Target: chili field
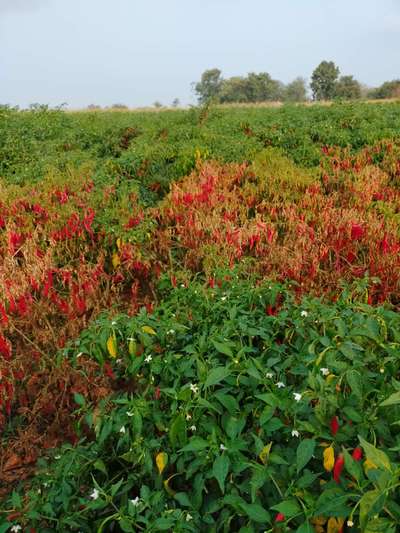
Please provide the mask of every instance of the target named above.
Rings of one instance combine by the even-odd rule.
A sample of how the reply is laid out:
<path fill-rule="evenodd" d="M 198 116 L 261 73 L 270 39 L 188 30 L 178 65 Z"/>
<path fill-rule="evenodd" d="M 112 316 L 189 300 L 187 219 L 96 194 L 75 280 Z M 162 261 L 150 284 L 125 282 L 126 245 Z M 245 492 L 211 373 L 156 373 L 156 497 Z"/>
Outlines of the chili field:
<path fill-rule="evenodd" d="M 59 532 L 199 532 L 396 533 L 400 523 L 400 102 L 269 107 L 202 107 L 185 110 L 69 112 L 38 106 L 28 111 L 0 107 L 0 531 Z"/>

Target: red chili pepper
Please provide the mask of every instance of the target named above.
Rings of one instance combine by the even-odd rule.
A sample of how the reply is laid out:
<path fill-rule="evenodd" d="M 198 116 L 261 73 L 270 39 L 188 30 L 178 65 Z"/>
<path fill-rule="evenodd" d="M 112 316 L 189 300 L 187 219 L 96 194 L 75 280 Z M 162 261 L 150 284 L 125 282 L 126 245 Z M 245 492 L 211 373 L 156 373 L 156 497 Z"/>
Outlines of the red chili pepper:
<path fill-rule="evenodd" d="M 353 451 L 352 456 L 356 461 L 360 461 L 362 459 L 363 453 L 361 448 L 360 447 L 356 447 Z"/>
<path fill-rule="evenodd" d="M 156 387 L 154 395 L 154 397 L 156 400 L 160 400 L 159 399 L 161 395 L 161 391 L 159 387 Z"/>
<path fill-rule="evenodd" d="M 340 476 L 344 466 L 344 458 L 342 454 L 340 454 L 336 460 L 333 471 L 333 477 L 335 481 L 339 484 L 340 482 Z"/>
<path fill-rule="evenodd" d="M 109 361 L 106 361 L 104 364 L 104 374 L 111 379 L 115 379 L 115 375 L 113 372 L 112 367 Z"/>
<path fill-rule="evenodd" d="M 281 522 L 285 521 L 285 516 L 283 515 L 285 514 L 279 513 L 276 515 L 275 522 Z"/>
<path fill-rule="evenodd" d="M 11 345 L 9 341 L 4 337 L 0 334 L 0 355 L 3 356 L 6 361 L 10 361 L 11 359 Z"/>
<path fill-rule="evenodd" d="M 337 416 L 335 416 L 331 419 L 330 426 L 332 435 L 335 436 L 337 433 L 339 429 L 339 422 Z"/>

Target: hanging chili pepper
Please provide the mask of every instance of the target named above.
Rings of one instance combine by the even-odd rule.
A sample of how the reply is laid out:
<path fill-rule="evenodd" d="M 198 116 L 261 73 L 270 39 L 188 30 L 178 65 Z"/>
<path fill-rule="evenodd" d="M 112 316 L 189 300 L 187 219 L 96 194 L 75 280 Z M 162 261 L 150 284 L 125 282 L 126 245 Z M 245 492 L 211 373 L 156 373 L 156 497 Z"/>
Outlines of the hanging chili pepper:
<path fill-rule="evenodd" d="M 340 476 L 344 466 L 344 458 L 342 454 L 340 454 L 336 460 L 335 463 L 333 470 L 333 477 L 336 482 L 336 483 L 340 484 Z"/>

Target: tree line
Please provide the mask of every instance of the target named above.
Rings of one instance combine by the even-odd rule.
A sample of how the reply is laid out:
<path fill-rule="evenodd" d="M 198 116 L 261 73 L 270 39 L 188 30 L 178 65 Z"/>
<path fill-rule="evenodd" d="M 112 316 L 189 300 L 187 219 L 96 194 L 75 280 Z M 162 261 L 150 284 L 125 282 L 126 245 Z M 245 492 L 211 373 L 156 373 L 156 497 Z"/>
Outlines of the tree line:
<path fill-rule="evenodd" d="M 194 89 L 200 104 L 212 101 L 219 103 L 252 103 L 273 101 L 294 102 L 304 102 L 310 99 L 306 80 L 300 76 L 286 85 L 280 81 L 273 79 L 267 72 L 255 73 L 250 73 L 246 76 L 234 76 L 226 79 L 222 77 L 221 69 L 214 68 L 205 71 L 202 75 L 200 81 L 194 84 Z M 370 89 L 363 87 L 361 83 L 351 75 L 340 75 L 340 69 L 331 61 L 322 61 L 313 71 L 309 87 L 314 101 L 341 99 L 350 100 L 364 98 L 376 99 L 400 97 L 400 79 L 385 82 L 380 87 Z"/>

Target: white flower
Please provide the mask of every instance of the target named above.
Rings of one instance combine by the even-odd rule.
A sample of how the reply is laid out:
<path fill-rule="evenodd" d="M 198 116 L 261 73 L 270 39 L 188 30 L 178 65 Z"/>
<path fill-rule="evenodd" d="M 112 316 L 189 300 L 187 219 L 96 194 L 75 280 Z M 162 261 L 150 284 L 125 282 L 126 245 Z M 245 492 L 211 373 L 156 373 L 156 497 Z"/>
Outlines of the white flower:
<path fill-rule="evenodd" d="M 298 393 L 293 393 L 294 398 L 296 402 L 299 402 L 301 400 L 302 396 L 302 394 Z"/>
<path fill-rule="evenodd" d="M 17 524 L 17 525 L 12 526 L 10 530 L 12 532 L 17 532 L 22 530 L 22 526 L 21 526 Z"/>
<path fill-rule="evenodd" d="M 150 363 L 148 362 L 152 361 L 152 356 L 150 355 L 148 355 L 145 359 L 144 361 L 147 363 Z"/>
<path fill-rule="evenodd" d="M 79 357 L 83 356 L 83 352 L 79 352 L 76 357 L 77 358 L 81 358 Z"/>
<path fill-rule="evenodd" d="M 99 491 L 95 488 L 91 494 L 90 493 L 90 498 L 94 499 L 92 500 L 97 500 L 99 496 Z"/>
<path fill-rule="evenodd" d="M 302 317 L 306 317 L 308 316 L 308 312 L 306 310 L 302 310 L 304 311 L 301 311 L 301 315 Z"/>
<path fill-rule="evenodd" d="M 225 301 L 227 298 L 228 297 L 225 296 L 221 297 L 221 301 Z"/>
<path fill-rule="evenodd" d="M 190 428 L 191 431 L 194 432 L 197 430 L 196 426 L 194 425 L 193 424 Z"/>
<path fill-rule="evenodd" d="M 192 419 L 192 416 L 188 413 L 186 416 L 186 420 L 188 421 Z"/>
<path fill-rule="evenodd" d="M 188 522 L 192 520 L 193 518 L 188 512 L 186 516 L 186 521 Z"/>
<path fill-rule="evenodd" d="M 228 448 L 223 445 L 225 444 L 220 444 L 220 450 L 222 451 L 226 451 L 227 449 Z"/>
<path fill-rule="evenodd" d="M 382 373 L 384 373 L 384 368 L 380 368 L 380 373 L 384 374 Z"/>
<path fill-rule="evenodd" d="M 180 285 L 181 288 L 185 288 L 185 285 L 183 284 Z"/>
<path fill-rule="evenodd" d="M 117 359 L 116 362 L 118 365 L 122 364 L 123 360 L 121 359 Z"/>
<path fill-rule="evenodd" d="M 275 385 L 279 388 L 285 388 L 285 384 L 283 382 L 279 382 Z"/>
<path fill-rule="evenodd" d="M 126 432 L 125 426 L 122 426 L 119 431 L 121 434 L 125 434 Z"/>
<path fill-rule="evenodd" d="M 58 460 L 62 457 L 60 455 L 56 455 L 54 458 L 57 460 Z"/>
<path fill-rule="evenodd" d="M 299 431 L 297 430 L 292 430 L 291 434 L 292 436 L 293 437 L 297 437 L 297 439 L 300 435 Z"/>
<path fill-rule="evenodd" d="M 199 389 L 197 385 L 192 383 L 190 383 L 190 388 L 193 393 L 196 394 L 199 392 Z"/>
<path fill-rule="evenodd" d="M 112 321 L 111 324 L 113 326 L 114 326 L 118 323 L 116 321 Z"/>
<path fill-rule="evenodd" d="M 267 374 L 266 372 L 266 378 L 271 379 L 273 378 L 273 374 L 272 372 L 268 372 Z"/>
<path fill-rule="evenodd" d="M 171 329 L 166 332 L 168 333 L 166 334 L 171 335 L 175 333 L 175 330 Z"/>
<path fill-rule="evenodd" d="M 129 501 L 131 502 L 133 506 L 137 507 L 140 503 L 140 500 L 138 496 L 137 497 Z"/>
<path fill-rule="evenodd" d="M 354 526 L 354 522 L 352 520 L 348 520 L 347 522 L 347 526 L 349 527 L 353 527 Z"/>
<path fill-rule="evenodd" d="M 329 375 L 330 372 L 328 368 L 320 368 L 320 370 L 323 376 L 325 376 Z"/>
<path fill-rule="evenodd" d="M 128 417 L 130 417 L 134 416 L 134 412 L 131 411 L 127 411 L 126 413 Z"/>

